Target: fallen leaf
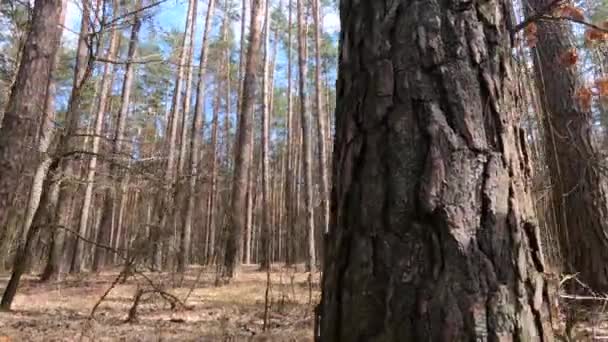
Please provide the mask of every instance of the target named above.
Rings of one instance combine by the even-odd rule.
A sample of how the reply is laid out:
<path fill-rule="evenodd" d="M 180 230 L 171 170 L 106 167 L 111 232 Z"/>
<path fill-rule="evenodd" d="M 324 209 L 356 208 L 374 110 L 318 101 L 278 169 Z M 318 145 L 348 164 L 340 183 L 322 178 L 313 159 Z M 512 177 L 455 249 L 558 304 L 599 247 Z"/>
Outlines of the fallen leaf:
<path fill-rule="evenodd" d="M 565 52 L 560 56 L 560 63 L 565 66 L 569 67 L 574 65 L 576 64 L 578 60 L 578 56 L 577 52 L 575 48 L 572 48 Z"/>

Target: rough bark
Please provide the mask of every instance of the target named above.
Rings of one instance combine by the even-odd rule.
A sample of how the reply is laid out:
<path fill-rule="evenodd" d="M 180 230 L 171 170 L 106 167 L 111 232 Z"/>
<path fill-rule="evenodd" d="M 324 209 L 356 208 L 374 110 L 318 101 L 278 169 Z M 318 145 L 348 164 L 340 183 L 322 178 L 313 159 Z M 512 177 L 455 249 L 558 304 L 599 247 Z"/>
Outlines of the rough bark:
<path fill-rule="evenodd" d="M 314 271 L 316 264 L 315 237 L 314 210 L 312 202 L 313 198 L 312 166 L 311 125 L 311 120 L 309 110 L 307 87 L 307 28 L 306 17 L 304 11 L 304 0 L 297 0 L 298 24 L 298 54 L 299 76 L 299 91 L 302 140 L 303 157 L 302 161 L 304 174 L 304 185 L 305 226 L 307 242 L 307 252 L 306 267 L 308 271 Z"/>
<path fill-rule="evenodd" d="M 38 165 L 35 172 L 29 192 L 28 201 L 24 217 L 21 231 L 17 241 L 17 249 L 13 259 L 13 268 L 11 276 L 3 294 L 0 304 L 0 310 L 10 310 L 13 301 L 17 291 L 21 276 L 25 272 L 31 257 L 34 252 L 31 248 L 35 235 L 39 232 L 37 228 L 31 228 L 34 216 L 40 203 L 42 193 L 47 174 L 53 159 L 49 157 L 48 152 L 53 136 L 53 128 L 55 117 L 55 98 L 56 92 L 55 81 L 52 74 L 58 63 L 58 54 L 54 53 L 52 60 L 51 70 L 47 82 L 47 88 L 45 96 L 45 101 L 44 114 L 40 126 L 38 134 Z M 59 22 L 63 24 L 65 17 L 65 2 L 61 2 L 61 12 Z"/>
<path fill-rule="evenodd" d="M 18 208 L 14 205 L 19 193 L 20 181 L 25 168 L 34 167 L 39 156 L 34 152 L 40 125 L 44 120 L 46 95 L 55 57 L 59 47 L 61 35 L 61 17 L 65 2 L 61 0 L 44 1 L 38 0 L 34 4 L 31 26 L 26 38 L 19 66 L 4 113 L 0 123 L 0 246 L 4 245 L 4 240 L 7 236 L 9 216 L 14 215 L 13 209 Z"/>
<path fill-rule="evenodd" d="M 546 149 L 546 154 L 552 186 L 553 205 L 556 210 L 559 239 L 565 263 L 564 270 L 570 273 L 577 273 L 579 279 L 599 293 L 608 292 L 608 201 L 608 188 L 601 170 L 599 152 L 596 146 L 592 144 L 593 121 L 591 109 L 580 105 L 576 92 L 586 83 L 575 66 L 562 63 L 563 57 L 576 49 L 575 41 L 569 22 L 539 21 L 537 25 L 537 42 L 534 55 L 535 72 L 541 100 L 545 113 L 544 117 Z M 528 0 L 528 4 L 533 12 L 546 7 L 552 1 L 544 0 Z"/>
<path fill-rule="evenodd" d="M 519 125 L 518 96 L 511 57 L 509 22 L 511 4 L 504 0 L 492 0 L 483 2 L 395 1 L 366 2 L 343 0 L 341 6 L 340 62 L 337 85 L 336 142 L 334 157 L 331 228 L 324 274 L 320 324 L 320 341 L 552 341 L 550 310 L 550 287 L 543 275 L 545 268 L 530 193 L 526 182 L 528 158 L 525 133 Z"/>
<path fill-rule="evenodd" d="M 253 133 L 253 116 L 257 83 L 259 59 L 261 40 L 261 26 L 264 12 L 263 10 L 264 0 L 252 0 L 252 6 L 249 39 L 243 89 L 242 102 L 239 115 L 235 153 L 234 173 L 232 187 L 231 202 L 229 210 L 230 222 L 230 230 L 227 237 L 224 262 L 224 276 L 230 278 L 234 276 L 239 260 L 239 252 L 242 248 L 242 235 L 245 224 L 245 218 L 243 214 L 246 209 L 246 198 L 247 174 L 251 164 L 251 153 L 252 148 L 251 137 Z"/>

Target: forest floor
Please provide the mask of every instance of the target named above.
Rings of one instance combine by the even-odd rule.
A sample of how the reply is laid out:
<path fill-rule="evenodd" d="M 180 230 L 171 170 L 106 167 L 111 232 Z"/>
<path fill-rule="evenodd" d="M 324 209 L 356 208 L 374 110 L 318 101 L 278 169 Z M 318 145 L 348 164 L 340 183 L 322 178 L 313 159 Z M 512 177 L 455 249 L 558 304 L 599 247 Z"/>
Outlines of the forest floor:
<path fill-rule="evenodd" d="M 227 285 L 215 286 L 216 273 L 213 268 L 191 267 L 181 282 L 179 274 L 161 273 L 137 273 L 122 284 L 113 284 L 120 273 L 120 269 L 110 270 L 97 275 L 85 274 L 77 276 L 68 276 L 58 281 L 40 284 L 35 277 L 25 277 L 13 304 L 13 312 L 0 312 L 0 341 L 221 341 L 312 341 L 313 323 L 313 309 L 319 298 L 318 274 L 310 279 L 307 273 L 275 265 L 272 269 L 269 295 L 268 328 L 264 332 L 265 300 L 267 273 L 259 272 L 256 265 L 242 267 L 238 276 Z M 165 291 L 165 298 L 159 293 L 147 293 L 142 296 L 137 308 L 137 321 L 127 322 L 137 290 L 149 291 L 153 289 Z M 5 287 L 9 275 L 3 274 L 0 278 L 0 290 Z M 99 300 L 108 292 L 104 299 Z"/>

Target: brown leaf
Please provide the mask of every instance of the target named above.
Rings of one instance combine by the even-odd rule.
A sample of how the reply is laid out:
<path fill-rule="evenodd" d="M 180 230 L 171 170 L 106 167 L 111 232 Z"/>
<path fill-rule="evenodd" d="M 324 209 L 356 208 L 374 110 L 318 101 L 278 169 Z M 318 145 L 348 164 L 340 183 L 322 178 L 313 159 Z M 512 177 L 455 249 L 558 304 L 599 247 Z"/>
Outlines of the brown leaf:
<path fill-rule="evenodd" d="M 583 10 L 570 4 L 565 4 L 559 7 L 558 7 L 555 13 L 555 15 L 559 16 L 560 17 L 573 19 L 582 21 L 585 20 L 585 16 Z"/>
<path fill-rule="evenodd" d="M 594 28 L 590 28 L 585 31 L 585 41 L 587 45 L 591 45 L 595 42 L 608 40 L 608 32 L 605 32 Z"/>
<path fill-rule="evenodd" d="M 578 60 L 578 56 L 577 52 L 575 48 L 572 48 L 565 52 L 560 56 L 560 63 L 565 66 L 569 67 L 574 65 L 576 64 Z"/>
<path fill-rule="evenodd" d="M 536 46 L 538 40 L 537 35 L 537 31 L 538 29 L 536 24 L 535 23 L 531 23 L 525 27 L 524 36 L 527 46 L 532 48 Z"/>
<path fill-rule="evenodd" d="M 587 111 L 591 109 L 592 98 L 592 94 L 591 90 L 587 87 L 583 86 L 583 87 L 579 88 L 576 93 L 576 97 L 578 101 L 580 106 L 583 110 Z"/>
<path fill-rule="evenodd" d="M 601 97 L 608 97 L 608 77 L 604 78 L 596 80 L 595 85 L 595 86 L 597 89 L 598 95 Z"/>

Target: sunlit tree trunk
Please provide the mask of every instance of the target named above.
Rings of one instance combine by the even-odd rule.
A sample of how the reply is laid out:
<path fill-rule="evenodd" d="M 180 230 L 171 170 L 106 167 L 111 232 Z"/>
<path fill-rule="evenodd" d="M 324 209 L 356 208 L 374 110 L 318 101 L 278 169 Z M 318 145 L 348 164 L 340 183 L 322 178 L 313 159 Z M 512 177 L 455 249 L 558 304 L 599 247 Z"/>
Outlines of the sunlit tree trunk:
<path fill-rule="evenodd" d="M 170 223 L 174 222 L 171 215 L 174 211 L 174 192 L 176 184 L 176 163 L 178 156 L 178 152 L 176 147 L 177 141 L 178 127 L 183 106 L 182 105 L 183 98 L 182 95 L 185 72 L 185 68 L 187 57 L 187 50 L 194 7 L 194 0 L 190 0 L 187 12 L 187 18 L 184 31 L 185 33 L 181 44 L 174 91 L 170 119 L 169 129 L 167 133 L 166 142 L 167 160 L 164 175 L 163 185 L 158 194 L 156 204 L 156 218 L 154 222 L 152 241 L 153 245 L 152 258 L 152 262 L 154 270 L 161 270 L 163 266 L 162 259 L 163 255 L 163 251 L 168 249 L 165 239 L 171 235 L 172 231 Z"/>
<path fill-rule="evenodd" d="M 269 91 L 271 91 L 269 85 L 269 73 L 270 55 L 269 51 L 270 45 L 270 21 L 269 0 L 266 1 L 264 26 L 263 61 L 262 96 L 262 120 L 261 165 L 262 163 L 261 185 L 262 199 L 261 203 L 262 209 L 261 232 L 260 237 L 261 241 L 260 266 L 261 270 L 267 270 L 270 266 L 270 243 L 271 239 L 270 214 L 271 209 L 269 176 L 270 177 L 269 143 L 270 115 L 269 100 L 270 96 Z"/>
<path fill-rule="evenodd" d="M 197 180 L 199 176 L 200 160 L 199 162 L 201 139 L 205 112 L 204 110 L 205 102 L 206 82 L 205 78 L 208 58 L 208 38 L 215 7 L 215 0 L 209 0 L 208 4 L 202 41 L 201 53 L 199 62 L 198 77 L 195 111 L 192 120 L 190 143 L 190 171 L 186 212 L 181 233 L 180 245 L 180 249 L 178 257 L 178 271 L 182 272 L 190 261 L 192 228 L 196 198 Z"/>
<path fill-rule="evenodd" d="M 100 138 L 103 127 L 103 121 L 106 114 L 107 106 L 107 101 L 111 91 L 113 76 L 113 63 L 105 63 L 103 72 L 98 99 L 92 141 L 91 156 L 89 160 L 84 200 L 80 216 L 79 227 L 79 232 L 80 236 L 84 237 L 86 232 L 89 219 L 90 206 L 92 199 L 94 182 L 97 164 L 97 154 L 99 150 Z M 105 57 L 109 60 L 115 60 L 118 52 L 118 39 L 119 33 L 117 29 L 112 29 L 111 34 L 108 51 Z M 105 257 L 106 250 L 102 248 L 97 248 L 95 254 L 95 260 L 92 267 L 97 270 L 100 265 L 103 265 L 102 253 Z M 72 270 L 78 273 L 81 269 L 81 264 L 80 255 L 78 255 L 78 260 L 74 260 Z M 83 243 L 79 238 L 75 246 L 74 257 L 81 252 Z M 103 235 L 96 238 L 98 243 L 109 246 L 109 239 L 103 239 Z"/>
<path fill-rule="evenodd" d="M 293 144 L 294 138 L 292 80 L 292 47 L 293 5 L 292 0 L 288 0 L 288 14 L 287 51 L 287 118 L 287 122 L 286 160 L 285 196 L 285 221 L 286 225 L 285 229 L 286 243 L 286 264 L 293 264 L 295 261 L 294 255 L 295 253 L 295 221 L 293 189 L 294 179 L 294 149 Z"/>
<path fill-rule="evenodd" d="M 308 103 L 307 82 L 307 26 L 304 5 L 304 0 L 297 0 L 298 14 L 298 54 L 299 76 L 299 89 L 300 109 L 302 138 L 304 182 L 305 230 L 307 241 L 307 253 L 306 266 L 308 271 L 314 271 L 316 264 L 314 212 L 312 201 L 313 194 L 312 169 L 311 123 Z"/>
<path fill-rule="evenodd" d="M 322 65 L 321 58 L 321 34 L 322 28 L 320 19 L 321 15 L 321 5 L 319 0 L 313 0 L 314 4 L 313 8 L 314 14 L 315 38 L 315 93 L 317 128 L 318 140 L 317 138 L 318 161 L 320 176 L 320 187 L 322 227 L 324 234 L 327 234 L 329 226 L 329 195 L 328 191 L 329 185 L 327 162 L 327 140 L 326 136 L 327 128 L 327 117 L 323 102 L 323 94 L 321 74 Z"/>
<path fill-rule="evenodd" d="M 41 282 L 47 281 L 56 276 L 60 270 L 64 253 L 65 228 L 69 222 L 75 188 L 70 182 L 76 173 L 77 163 L 70 154 L 75 150 L 82 149 L 87 143 L 87 139 L 75 139 L 79 126 L 81 111 L 83 111 L 83 90 L 92 73 L 94 57 L 90 55 L 90 47 L 97 46 L 98 51 L 102 38 L 98 35 L 97 40 L 91 39 L 91 19 L 83 16 L 81 23 L 81 28 L 77 50 L 74 80 L 65 120 L 65 128 L 60 137 L 56 151 L 58 155 L 53 163 L 54 167 L 50 168 L 49 172 L 55 179 L 47 183 L 53 188 L 45 188 L 41 197 L 56 200 L 56 203 L 46 203 L 36 212 L 34 222 L 47 222 L 51 228 L 52 234 L 49 242 L 48 257 L 45 267 L 40 277 Z M 102 1 L 98 0 L 94 9 L 97 18 L 102 5 Z M 112 12 L 118 12 L 118 2 L 112 1 Z M 54 187 L 58 187 L 58 198 L 50 194 L 56 193 Z M 41 217 L 43 214 L 52 216 L 48 218 Z"/>
<path fill-rule="evenodd" d="M 36 167 L 38 156 L 34 153 L 28 152 L 29 148 L 36 144 L 39 127 L 44 122 L 45 102 L 48 86 L 48 81 L 51 76 L 54 59 L 59 47 L 61 32 L 61 14 L 65 5 L 64 0 L 40 1 L 34 3 L 32 22 L 22 51 L 21 60 L 6 106 L 3 117 L 0 117 L 0 247 L 9 245 L 8 239 L 9 219 L 16 214 L 13 210 L 20 206 L 14 206 L 20 192 L 22 175 L 25 168 Z M 0 253 L 0 258 L 5 257 L 4 253 Z"/>
<path fill-rule="evenodd" d="M 245 223 L 246 197 L 247 177 L 248 170 L 251 166 L 251 154 L 252 146 L 251 137 L 253 133 L 253 116 L 257 84 L 257 79 L 261 40 L 261 28 L 264 11 L 264 0 L 252 0 L 251 20 L 249 38 L 249 44 L 244 79 L 242 102 L 240 110 L 235 151 L 234 173 L 232 187 L 231 203 L 229 208 L 230 226 L 226 243 L 223 275 L 229 278 L 233 277 L 240 259 L 239 255 L 242 248 L 242 236 Z"/>
<path fill-rule="evenodd" d="M 4 183 L 6 177 L 19 177 L 14 172 L 24 167 L 32 167 L 28 163 L 39 162 L 32 183 L 21 233 L 18 237 L 17 251 L 14 257 L 13 270 L 0 302 L 0 310 L 10 310 L 20 279 L 28 263 L 28 258 L 33 252 L 30 247 L 37 230 L 29 227 L 39 205 L 44 181 L 51 162 L 47 155 L 52 136 L 52 124 L 54 117 L 54 107 L 55 87 L 53 77 L 53 71 L 57 64 L 57 53 L 60 43 L 66 1 L 35 1 L 31 26 L 27 36 L 16 80 L 10 95 L 0 131 L 0 184 L 0 212 L 7 216 L 13 200 L 12 195 L 3 193 L 12 184 Z M 37 141 L 39 155 L 32 160 L 23 156 L 13 156 L 8 153 L 17 153 L 32 155 L 23 149 L 27 139 L 31 139 L 30 143 Z M 0 229 L 6 229 L 4 225 L 7 219 L 0 214 Z M 39 122 L 39 127 L 31 127 L 34 122 Z M 11 128 L 15 131 L 4 131 Z M 12 182 L 18 178 L 11 178 Z"/>

